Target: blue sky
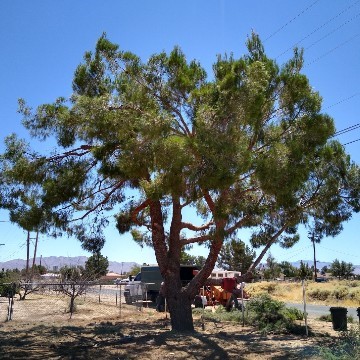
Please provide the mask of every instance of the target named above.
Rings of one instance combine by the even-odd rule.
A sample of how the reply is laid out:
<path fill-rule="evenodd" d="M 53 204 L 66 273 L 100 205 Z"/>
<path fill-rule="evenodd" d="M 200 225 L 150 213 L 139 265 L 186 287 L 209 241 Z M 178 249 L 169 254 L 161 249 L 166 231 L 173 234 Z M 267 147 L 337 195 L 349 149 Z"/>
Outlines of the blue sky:
<path fill-rule="evenodd" d="M 323 96 L 323 110 L 334 118 L 337 130 L 342 130 L 360 123 L 358 112 L 360 101 L 360 0 L 304 0 L 300 1 L 278 0 L 239 1 L 235 0 L 186 0 L 178 1 L 152 0 L 106 0 L 52 0 L 1 0 L 0 5 L 0 153 L 3 149 L 3 138 L 15 131 L 21 138 L 28 136 L 21 124 L 21 118 L 17 111 L 17 99 L 21 97 L 34 107 L 42 103 L 53 101 L 57 96 L 71 96 L 71 83 L 74 70 L 81 61 L 85 51 L 92 50 L 99 36 L 105 31 L 110 40 L 119 44 L 122 49 L 133 51 L 145 60 L 152 54 L 165 50 L 170 51 L 176 44 L 181 47 L 189 60 L 194 58 L 200 61 L 211 77 L 211 66 L 217 54 L 232 53 L 237 56 L 244 54 L 246 37 L 253 30 L 259 34 L 263 40 L 267 53 L 281 64 L 291 56 L 291 49 L 296 45 L 305 48 L 305 65 L 304 70 L 312 85 Z M 360 216 L 355 214 L 353 219 L 345 224 L 343 233 L 335 238 L 324 239 L 317 249 L 317 258 L 322 261 L 332 261 L 336 258 L 360 265 L 360 252 L 358 228 Z M 127 237 L 119 237 L 113 222 L 107 231 L 107 242 L 102 253 L 111 260 L 155 263 L 155 258 L 152 249 L 141 249 Z M 0 247 L 0 262 L 26 257 L 26 235 L 21 229 L 9 223 L 7 212 L 0 211 L 0 243 L 6 244 Z M 83 251 L 75 239 L 52 239 L 41 235 L 37 255 L 77 256 L 90 254 Z M 299 243 L 288 251 L 275 246 L 271 251 L 278 261 L 312 259 L 312 247 L 304 231 Z M 360 162 L 360 130 L 356 129 L 338 137 L 354 161 Z M 206 249 L 195 248 L 193 254 L 206 256 Z M 35 144 L 45 151 L 51 149 L 51 143 Z M 241 238 L 246 242 L 248 234 L 244 233 Z"/>

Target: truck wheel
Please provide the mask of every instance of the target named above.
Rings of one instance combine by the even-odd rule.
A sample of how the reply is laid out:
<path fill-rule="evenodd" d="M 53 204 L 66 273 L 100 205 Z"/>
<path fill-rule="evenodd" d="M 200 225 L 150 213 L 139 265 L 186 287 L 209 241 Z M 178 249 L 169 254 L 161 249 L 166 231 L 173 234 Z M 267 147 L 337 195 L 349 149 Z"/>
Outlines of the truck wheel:
<path fill-rule="evenodd" d="M 194 302 L 195 308 L 202 308 L 203 306 L 203 304 L 202 299 L 200 295 L 196 295 L 194 299 Z"/>
<path fill-rule="evenodd" d="M 158 293 L 156 293 L 152 292 L 150 295 L 150 299 L 152 303 L 156 303 L 158 295 Z"/>
<path fill-rule="evenodd" d="M 156 311 L 160 312 L 164 312 L 165 310 L 165 297 L 160 294 L 157 296 L 156 303 Z"/>
<path fill-rule="evenodd" d="M 132 304 L 133 301 L 131 300 L 133 300 L 131 295 L 129 293 L 125 292 L 124 295 L 126 304 Z"/>

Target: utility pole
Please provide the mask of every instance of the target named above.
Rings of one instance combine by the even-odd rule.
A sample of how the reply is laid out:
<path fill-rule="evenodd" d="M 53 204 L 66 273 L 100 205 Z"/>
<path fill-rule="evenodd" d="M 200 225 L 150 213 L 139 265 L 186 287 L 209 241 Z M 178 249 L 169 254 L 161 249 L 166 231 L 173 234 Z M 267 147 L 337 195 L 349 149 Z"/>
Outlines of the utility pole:
<path fill-rule="evenodd" d="M 31 238 L 30 235 L 30 231 L 28 231 L 27 234 L 27 242 L 26 240 L 27 245 L 27 249 L 26 268 L 26 280 L 29 280 L 29 271 L 30 265 L 29 267 L 30 257 L 30 241 L 31 239 L 35 239 L 36 240 L 35 244 L 34 255 L 32 266 L 32 271 L 31 278 L 33 274 L 33 269 L 35 264 L 35 260 L 37 248 L 38 238 L 38 233 L 37 231 L 36 238 Z"/>
<path fill-rule="evenodd" d="M 308 237 L 311 241 L 313 245 L 314 263 L 314 280 L 316 283 L 317 278 L 317 274 L 316 257 L 315 243 L 316 241 L 315 234 L 315 230 L 311 230 L 313 231 L 309 232 Z"/>
<path fill-rule="evenodd" d="M 29 261 L 30 245 L 30 233 L 28 230 L 27 235 L 27 251 L 26 268 L 26 280 L 28 280 L 29 265 Z"/>
<path fill-rule="evenodd" d="M 38 231 L 36 234 L 35 243 L 34 254 L 32 267 L 34 267 L 35 263 L 37 250 L 38 240 Z"/>
<path fill-rule="evenodd" d="M 34 274 L 34 269 L 36 258 L 37 249 L 38 241 L 38 237 L 39 233 L 37 230 L 35 241 L 34 253 L 32 267 L 32 278 Z"/>
<path fill-rule="evenodd" d="M 314 260 L 314 279 L 316 282 L 317 278 L 317 274 L 316 259 L 315 241 L 314 239 L 312 240 L 313 244 Z"/>

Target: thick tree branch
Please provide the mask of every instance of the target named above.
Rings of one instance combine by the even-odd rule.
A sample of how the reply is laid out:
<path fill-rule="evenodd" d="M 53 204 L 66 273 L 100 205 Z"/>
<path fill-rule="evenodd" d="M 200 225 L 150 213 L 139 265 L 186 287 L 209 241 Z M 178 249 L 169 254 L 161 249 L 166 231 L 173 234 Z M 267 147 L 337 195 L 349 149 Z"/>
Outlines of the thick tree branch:
<path fill-rule="evenodd" d="M 251 265 L 247 271 L 248 272 L 254 272 L 255 269 L 263 258 L 270 247 L 276 242 L 279 237 L 285 230 L 288 225 L 286 224 L 285 224 L 275 233 L 277 234 L 273 235 L 269 241 L 265 246 L 263 250 L 262 250 L 260 254 L 257 258 Z"/>
<path fill-rule="evenodd" d="M 151 201 L 148 199 L 142 203 L 134 209 L 132 210 L 131 214 L 131 218 L 132 222 L 137 224 L 137 225 L 141 226 L 143 225 L 139 220 L 137 217 L 138 214 L 148 206 L 150 205 Z"/>
<path fill-rule="evenodd" d="M 81 157 L 90 153 L 90 150 L 94 147 L 90 145 L 83 145 L 79 147 L 63 153 L 58 155 L 55 155 L 51 157 L 46 159 L 47 161 L 51 162 L 60 160 L 70 156 L 74 156 Z M 82 152 L 78 152 L 81 150 L 83 150 Z"/>
<path fill-rule="evenodd" d="M 213 235 L 207 234 L 205 235 L 204 235 L 196 237 L 185 239 L 181 242 L 183 246 L 191 244 L 198 243 L 200 244 L 206 241 L 213 239 Z"/>
<path fill-rule="evenodd" d="M 192 224 L 193 223 L 182 222 L 181 224 L 181 228 L 185 228 L 194 231 L 201 231 L 209 229 L 215 223 L 212 221 L 208 222 L 208 223 L 201 226 L 197 226 Z"/>
<path fill-rule="evenodd" d="M 80 220 L 82 220 L 87 217 L 90 213 L 94 212 L 96 209 L 105 204 L 108 202 L 112 194 L 122 187 L 125 182 L 125 180 L 123 180 L 115 185 L 110 192 L 105 195 L 104 199 L 89 210 L 82 216 L 78 218 L 71 221 L 72 222 Z"/>

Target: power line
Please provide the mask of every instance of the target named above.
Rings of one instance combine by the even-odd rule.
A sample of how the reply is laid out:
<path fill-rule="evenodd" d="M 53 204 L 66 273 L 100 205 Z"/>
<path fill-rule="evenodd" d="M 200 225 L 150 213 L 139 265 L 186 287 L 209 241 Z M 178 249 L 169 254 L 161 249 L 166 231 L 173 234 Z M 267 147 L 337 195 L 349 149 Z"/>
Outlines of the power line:
<path fill-rule="evenodd" d="M 354 97 L 359 95 L 360 93 L 360 92 L 358 92 L 346 98 L 341 100 L 338 102 L 328 106 L 329 107 L 324 108 L 324 110 L 326 110 L 342 103 L 349 100 Z"/>
<path fill-rule="evenodd" d="M 311 245 L 312 244 L 308 245 L 300 249 L 295 250 L 290 252 L 288 251 L 286 251 L 287 257 L 286 255 L 287 259 L 291 259 L 297 256 L 302 253 L 309 248 L 313 246 Z"/>
<path fill-rule="evenodd" d="M 360 15 L 360 13 L 354 16 L 354 17 L 347 21 L 342 24 L 335 29 L 331 31 L 325 35 L 321 38 L 314 42 L 312 44 L 305 48 L 305 50 L 307 50 L 318 43 L 334 33 L 355 19 Z"/>
<path fill-rule="evenodd" d="M 296 46 L 302 42 L 321 29 L 340 16 L 358 3 L 360 2 L 360 0 L 357 0 L 357 1 L 343 10 L 339 13 L 333 17 L 328 20 L 324 23 L 315 29 L 300 40 L 291 47 L 290 47 L 286 50 L 276 57 L 276 59 L 288 52 L 288 51 L 293 49 Z M 329 35 L 329 34 L 327 35 L 321 39 L 309 46 L 307 49 L 315 44 L 321 40 Z M 340 26 L 339 28 L 346 24 L 347 22 Z M 334 32 L 338 30 L 338 27 L 337 29 L 332 32 Z M 348 22 L 354 19 L 353 17 L 352 19 L 348 21 Z"/>
<path fill-rule="evenodd" d="M 318 246 L 319 246 L 324 249 L 326 250 L 333 251 L 333 252 L 349 256 L 357 258 L 359 258 L 359 256 L 343 252 L 335 250 L 328 248 L 325 247 L 319 244 Z"/>
<path fill-rule="evenodd" d="M 358 33 L 349 39 L 341 43 L 327 52 L 317 58 L 316 58 L 310 62 L 304 65 L 304 68 L 320 60 L 336 50 L 348 43 L 358 36 L 360 35 L 360 33 Z"/>
<path fill-rule="evenodd" d="M 360 123 L 357 124 L 353 125 L 349 127 L 339 131 L 335 133 L 332 137 L 338 136 L 357 129 L 360 127 Z"/>
<path fill-rule="evenodd" d="M 311 8 L 318 2 L 321 0 L 315 0 L 312 4 L 303 10 L 299 13 L 293 18 L 286 23 L 277 30 L 274 32 L 263 41 L 265 42 L 274 36 L 286 27 L 295 20 L 302 15 Z"/>
<path fill-rule="evenodd" d="M 7 258 L 5 256 L 5 259 L 5 261 L 3 258 L 2 262 L 12 260 L 14 256 L 20 252 L 26 245 L 26 241 L 22 244 L 21 244 L 19 248 L 7 256 Z M 6 260 L 6 259 L 10 259 L 8 260 Z"/>
<path fill-rule="evenodd" d="M 360 138 L 346 143 L 341 145 L 345 146 L 353 143 L 354 143 L 358 141 L 360 141 Z"/>

